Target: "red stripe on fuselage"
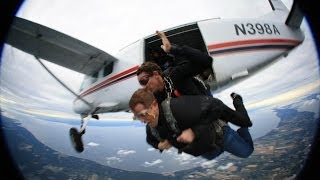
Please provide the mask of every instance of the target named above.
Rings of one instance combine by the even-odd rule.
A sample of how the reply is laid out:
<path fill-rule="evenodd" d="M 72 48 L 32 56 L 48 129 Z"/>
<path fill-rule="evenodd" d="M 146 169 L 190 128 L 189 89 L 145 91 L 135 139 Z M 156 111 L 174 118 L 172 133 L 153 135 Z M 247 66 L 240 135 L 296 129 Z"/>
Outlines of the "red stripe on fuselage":
<path fill-rule="evenodd" d="M 255 49 L 239 50 L 227 52 L 224 52 L 216 54 L 212 54 L 211 56 L 215 57 L 229 55 L 240 53 L 252 52 L 263 51 L 268 51 L 272 50 L 270 51 L 281 50 L 279 51 L 283 50 L 287 50 L 289 48 L 285 48 L 277 47 L 279 48 L 275 48 L 261 49 Z"/>
<path fill-rule="evenodd" d="M 108 86 L 106 85 L 111 84 L 118 79 L 124 76 L 134 72 L 135 70 L 136 72 L 139 66 L 135 66 L 135 67 L 129 69 L 118 74 L 111 77 L 92 87 L 80 94 L 81 98 L 82 97 L 86 95 L 90 94 L 94 92 L 98 89 L 99 89 L 103 86 Z"/>
<path fill-rule="evenodd" d="M 246 40 L 234 41 L 222 43 L 209 45 L 208 48 L 208 50 L 214 50 L 222 48 L 229 48 L 235 46 L 247 45 L 258 44 L 279 44 L 283 43 L 288 44 L 293 44 L 295 45 L 301 43 L 301 41 L 289 39 L 254 39 L 252 40 Z"/>

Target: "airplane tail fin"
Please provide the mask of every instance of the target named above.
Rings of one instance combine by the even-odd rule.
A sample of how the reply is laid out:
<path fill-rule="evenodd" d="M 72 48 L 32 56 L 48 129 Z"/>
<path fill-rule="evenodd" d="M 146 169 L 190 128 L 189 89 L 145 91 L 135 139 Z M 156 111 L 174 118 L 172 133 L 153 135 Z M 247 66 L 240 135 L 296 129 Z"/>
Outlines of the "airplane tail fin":
<path fill-rule="evenodd" d="M 291 10 L 286 20 L 285 24 L 291 27 L 298 28 L 299 28 L 302 22 L 304 16 L 298 4 L 297 0 L 294 0 Z"/>
<path fill-rule="evenodd" d="M 288 12 L 288 11 L 287 7 L 283 4 L 281 0 L 269 0 L 269 2 L 273 11 L 279 11 Z"/>
<path fill-rule="evenodd" d="M 269 2 L 273 11 L 273 14 L 278 14 L 276 15 L 282 14 L 284 19 L 280 19 L 284 21 L 285 19 L 285 24 L 288 26 L 296 28 L 299 28 L 302 22 L 303 18 L 303 14 L 298 5 L 298 2 L 295 0 L 294 1 L 291 8 L 290 13 L 287 7 L 285 6 L 281 0 L 269 0 Z M 280 17 L 282 16 L 277 16 Z M 289 12 L 289 16 L 288 14 Z"/>

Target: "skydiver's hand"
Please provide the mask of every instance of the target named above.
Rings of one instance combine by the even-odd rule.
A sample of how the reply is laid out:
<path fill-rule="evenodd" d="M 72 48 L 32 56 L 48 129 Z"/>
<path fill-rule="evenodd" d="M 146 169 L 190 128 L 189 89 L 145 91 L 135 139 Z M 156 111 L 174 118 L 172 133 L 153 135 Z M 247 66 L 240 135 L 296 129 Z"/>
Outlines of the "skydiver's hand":
<path fill-rule="evenodd" d="M 177 136 L 177 141 L 183 143 L 192 143 L 195 137 L 195 135 L 191 128 L 184 130 L 178 138 Z"/>
<path fill-rule="evenodd" d="M 163 141 L 158 144 L 158 149 L 163 150 L 171 148 L 172 146 L 168 140 L 167 139 Z"/>
<path fill-rule="evenodd" d="M 161 45 L 161 48 L 165 51 L 163 52 L 169 53 L 171 48 L 171 44 L 167 37 L 166 37 L 165 33 L 160 31 L 156 31 L 157 35 L 161 38 L 163 45 Z"/>

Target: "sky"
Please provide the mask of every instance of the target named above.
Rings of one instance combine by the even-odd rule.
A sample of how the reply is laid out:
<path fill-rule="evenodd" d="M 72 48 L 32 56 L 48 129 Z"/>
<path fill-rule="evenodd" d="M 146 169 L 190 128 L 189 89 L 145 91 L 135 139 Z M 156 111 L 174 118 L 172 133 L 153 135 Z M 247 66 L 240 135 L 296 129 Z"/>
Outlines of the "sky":
<path fill-rule="evenodd" d="M 224 18 L 257 17 L 271 11 L 270 5 L 267 0 L 253 1 L 255 2 L 233 0 L 223 1 L 204 0 L 200 1 L 173 1 L 165 0 L 160 3 L 146 0 L 132 1 L 126 1 L 122 0 L 116 1 L 103 0 L 83 1 L 68 0 L 64 1 L 58 0 L 52 0 L 49 5 L 48 2 L 37 0 L 26 0 L 16 15 L 18 16 L 49 27 L 62 32 L 85 42 L 115 56 L 119 50 L 129 44 L 141 38 L 152 34 L 157 30 L 161 30 L 175 26 L 200 20 L 218 17 Z M 2 59 L 21 59 L 3 62 L 3 77 L 19 80 L 11 82 L 2 82 L 3 84 L 8 83 L 8 87 L 15 87 L 18 89 L 25 89 L 14 94 L 23 98 L 16 97 L 16 100 L 22 102 L 14 104 L 24 105 L 27 101 L 30 107 L 28 111 L 37 114 L 42 114 L 46 113 L 49 116 L 58 116 L 71 117 L 75 119 L 80 116 L 74 114 L 70 116 L 63 114 L 57 115 L 58 112 L 73 113 L 72 108 L 72 103 L 74 96 L 68 92 L 47 74 L 35 59 L 31 56 L 13 48 L 6 46 Z M 78 92 L 81 83 L 83 79 L 83 75 L 45 61 L 44 62 L 54 74 L 74 91 Z M 123 116 L 117 113 L 113 114 L 108 114 L 108 117 L 123 118 L 131 118 L 131 114 L 123 114 Z M 44 110 L 43 104 L 49 107 L 53 106 L 52 110 L 57 112 L 53 114 L 50 110 Z M 27 81 L 30 87 L 23 86 Z M 10 94 L 8 89 L 2 91 Z M 13 75 L 9 72 L 20 72 Z M 42 78 L 32 77 L 35 75 Z M 30 103 L 30 99 L 35 100 Z M 31 85 L 35 82 L 35 86 Z M 39 113 L 39 109 L 43 108 Z M 33 88 L 36 87 L 37 91 Z"/>

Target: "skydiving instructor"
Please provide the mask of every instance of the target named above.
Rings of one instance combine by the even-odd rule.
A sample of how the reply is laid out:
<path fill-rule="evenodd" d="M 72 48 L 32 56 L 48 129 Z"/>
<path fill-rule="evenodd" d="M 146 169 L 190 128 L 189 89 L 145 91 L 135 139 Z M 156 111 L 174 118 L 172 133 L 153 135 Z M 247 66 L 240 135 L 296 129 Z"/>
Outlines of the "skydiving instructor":
<path fill-rule="evenodd" d="M 183 152 L 195 156 L 201 156 L 209 160 L 213 159 L 226 151 L 238 157 L 246 158 L 251 155 L 254 149 L 252 139 L 247 126 L 242 126 L 236 131 L 230 128 L 226 122 L 229 119 L 236 119 L 242 121 L 246 124 L 252 124 L 243 103 L 242 97 L 235 93 L 231 94 L 236 111 L 232 110 L 221 101 L 211 96 L 198 95 L 192 96 L 181 96 L 174 98 L 168 98 L 159 105 L 152 92 L 145 88 L 143 89 L 138 89 L 132 96 L 129 102 L 129 106 L 134 114 L 135 118 L 146 124 L 147 131 L 147 135 L 146 139 L 149 144 L 161 152 L 172 147 L 178 148 L 178 152 Z"/>

